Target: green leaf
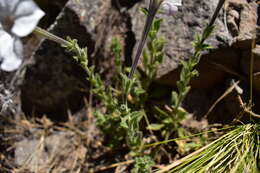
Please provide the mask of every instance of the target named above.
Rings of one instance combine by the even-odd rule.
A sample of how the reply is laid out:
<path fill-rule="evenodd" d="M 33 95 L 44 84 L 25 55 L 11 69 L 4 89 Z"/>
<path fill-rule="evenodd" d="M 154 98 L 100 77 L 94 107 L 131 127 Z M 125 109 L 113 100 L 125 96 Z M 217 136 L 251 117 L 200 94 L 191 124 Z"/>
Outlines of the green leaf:
<path fill-rule="evenodd" d="M 153 23 L 153 31 L 154 29 L 157 33 L 159 31 L 162 20 L 163 19 L 155 19 Z"/>
<path fill-rule="evenodd" d="M 149 12 L 147 8 L 141 8 L 141 11 L 147 16 Z"/>
<path fill-rule="evenodd" d="M 192 88 L 189 86 L 187 86 L 183 88 L 183 92 L 181 93 L 184 98 L 190 90 Z"/>
<path fill-rule="evenodd" d="M 171 104 L 176 105 L 176 104 L 178 100 L 178 93 L 174 91 L 172 93 L 171 100 Z"/>
<path fill-rule="evenodd" d="M 162 122 L 166 124 L 172 124 L 173 122 L 173 121 L 168 115 L 168 118 L 165 118 Z"/>
<path fill-rule="evenodd" d="M 162 124 L 157 124 L 153 123 L 155 124 L 151 124 L 147 126 L 147 129 L 150 130 L 156 131 L 161 129 L 166 125 Z"/>
<path fill-rule="evenodd" d="M 162 116 L 165 118 L 169 117 L 168 113 L 159 108 L 160 107 L 155 106 L 155 110 Z"/>
<path fill-rule="evenodd" d="M 177 114 L 176 118 L 177 117 L 178 118 L 178 122 L 179 122 L 184 119 L 187 113 L 188 112 L 186 112 L 182 110 L 178 109 Z"/>
<path fill-rule="evenodd" d="M 199 76 L 199 72 L 197 70 L 193 70 L 191 73 L 192 77 L 194 77 Z"/>
<path fill-rule="evenodd" d="M 175 84 L 177 85 L 177 89 L 178 89 L 180 95 L 183 91 L 185 86 L 184 85 L 183 81 L 179 81 Z"/>
<path fill-rule="evenodd" d="M 210 26 L 206 26 L 206 28 L 205 28 L 203 33 L 202 36 L 204 39 L 208 38 L 212 33 L 215 27 L 214 25 Z"/>
<path fill-rule="evenodd" d="M 147 51 L 146 48 L 143 52 L 143 56 L 142 61 L 145 69 L 148 67 L 149 63 L 149 56 Z"/>

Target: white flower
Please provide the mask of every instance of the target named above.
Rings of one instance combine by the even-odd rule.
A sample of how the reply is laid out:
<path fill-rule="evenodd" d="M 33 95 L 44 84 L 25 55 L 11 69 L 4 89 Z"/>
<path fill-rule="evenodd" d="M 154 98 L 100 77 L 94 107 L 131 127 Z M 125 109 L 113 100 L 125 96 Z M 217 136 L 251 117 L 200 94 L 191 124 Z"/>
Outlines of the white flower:
<path fill-rule="evenodd" d="M 23 54 L 23 46 L 20 37 L 24 37 L 29 35 L 34 29 L 38 23 L 40 19 L 44 16 L 44 12 L 40 9 L 38 7 L 32 0 L 0 0 L 0 62 L 2 62 L 0 68 L 6 71 L 12 71 L 18 68 L 22 62 Z"/>
<path fill-rule="evenodd" d="M 174 13 L 178 11 L 178 6 L 182 6 L 182 0 L 164 0 L 161 5 L 160 8 L 160 12 L 167 15 L 173 15 Z"/>

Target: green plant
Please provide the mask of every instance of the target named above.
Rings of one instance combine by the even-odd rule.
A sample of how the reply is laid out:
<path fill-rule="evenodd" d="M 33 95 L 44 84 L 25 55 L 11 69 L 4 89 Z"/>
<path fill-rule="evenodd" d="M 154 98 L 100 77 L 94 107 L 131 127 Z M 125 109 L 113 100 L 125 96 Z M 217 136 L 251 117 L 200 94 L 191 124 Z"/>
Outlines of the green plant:
<path fill-rule="evenodd" d="M 177 91 L 172 92 L 171 103 L 167 105 L 167 109 L 156 107 L 153 113 L 158 118 L 159 122 L 155 124 L 149 124 L 145 104 L 149 98 L 147 92 L 151 83 L 155 78 L 158 65 L 162 62 L 163 54 L 164 38 L 158 37 L 158 33 L 162 19 L 153 19 L 162 1 L 163 0 L 151 0 L 149 8 L 146 12 L 147 16 L 146 26 L 145 26 L 140 44 L 129 77 L 124 74 L 127 70 L 123 67 L 121 59 L 122 48 L 118 39 L 112 39 L 111 50 L 115 59 L 116 75 L 121 78 L 114 77 L 115 83 L 113 86 L 107 87 L 101 78 L 99 74 L 95 72 L 95 66 L 89 67 L 86 49 L 81 49 L 78 45 L 76 40 L 68 39 L 67 41 L 56 37 L 51 36 L 64 46 L 70 52 L 72 52 L 76 55 L 73 57 L 86 72 L 88 76 L 87 79 L 90 83 L 92 88 L 91 91 L 100 101 L 102 109 L 95 109 L 95 113 L 97 120 L 97 124 L 106 136 L 110 138 L 109 144 L 113 147 L 123 143 L 126 143 L 131 151 L 131 156 L 134 157 L 135 163 L 132 172 L 151 172 L 151 167 L 153 164 L 152 158 L 146 155 L 144 151 L 145 150 L 143 138 L 143 132 L 140 127 L 143 117 L 145 117 L 149 130 L 160 130 L 162 135 L 167 139 L 173 134 L 177 132 L 177 137 L 182 137 L 186 135 L 185 129 L 180 128 L 180 122 L 185 118 L 186 112 L 181 106 L 190 89 L 190 80 L 198 74 L 194 67 L 199 63 L 202 52 L 210 48 L 210 46 L 204 42 L 214 30 L 213 24 L 222 5 L 219 5 L 210 22 L 206 27 L 201 36 L 197 36 L 193 44 L 194 50 L 193 56 L 187 61 L 181 61 L 182 69 L 180 75 L 180 79 L 177 83 Z M 203 155 L 199 155 L 191 160 L 185 161 L 185 164 L 172 170 L 182 171 L 184 169 L 197 171 L 199 165 L 206 168 L 204 170 L 208 170 L 212 167 L 205 166 L 206 162 L 198 161 L 195 159 L 200 158 L 204 159 Z M 143 52 L 143 57 L 144 77 L 139 74 L 134 75 L 135 70 L 143 48 L 148 37 L 147 47 Z M 222 149 L 217 146 L 211 145 L 214 150 L 211 155 L 207 155 L 208 160 L 215 169 L 214 163 L 219 162 L 210 162 L 216 160 L 219 153 L 215 151 Z M 248 146 L 252 145 L 252 134 L 256 134 L 255 129 L 250 127 L 251 137 L 245 134 L 242 141 L 246 142 Z M 241 138 L 232 133 L 228 138 L 220 138 L 226 140 L 221 143 L 216 142 L 219 146 L 223 144 L 228 145 L 227 141 L 234 137 L 239 140 L 234 142 L 241 144 Z M 248 147 L 233 144 L 233 149 L 239 148 L 237 151 L 241 149 L 249 151 Z M 249 156 L 241 154 L 245 159 Z M 186 166 L 191 164 L 194 164 L 187 169 Z M 253 152 L 256 148 L 259 153 L 259 148 L 254 147 Z M 239 166 L 236 170 L 240 169 Z"/>
<path fill-rule="evenodd" d="M 158 35 L 159 30 L 161 25 L 162 19 L 154 19 L 154 20 L 151 26 L 150 32 L 148 33 L 147 48 L 144 49 L 143 54 L 142 62 L 143 64 L 145 77 L 142 81 L 143 88 L 146 90 L 148 89 L 152 81 L 154 81 L 155 78 L 157 73 L 158 66 L 162 63 L 164 54 L 163 50 L 164 48 L 165 41 L 163 37 L 159 36 Z"/>
<path fill-rule="evenodd" d="M 185 173 L 202 172 L 245 172 L 259 172 L 259 157 L 260 153 L 259 142 L 259 124 L 247 124 L 239 126 L 235 126 L 233 130 L 224 135 L 210 144 L 200 149 L 178 161 L 171 164 L 167 166 L 163 169 L 156 173 L 169 172 L 181 172 Z M 173 97 L 175 101 L 175 108 L 180 106 L 182 101 L 185 97 L 190 88 L 186 86 L 190 80 L 190 76 L 196 75 L 196 71 L 193 71 L 193 67 L 198 63 L 201 55 L 201 51 L 210 47 L 206 44 L 204 42 L 214 29 L 213 25 L 216 18 L 220 10 L 224 3 L 224 0 L 220 0 L 216 10 L 210 22 L 206 27 L 203 32 L 202 36 L 196 38 L 194 45 L 193 45 L 195 49 L 193 57 L 190 62 L 184 63 L 180 78 L 181 78 L 177 84 L 178 90 L 182 95 L 173 93 Z M 252 79 L 250 84 L 252 86 Z M 252 98 L 252 92 L 251 94 L 251 100 Z M 253 58 L 250 59 L 253 61 Z M 251 64 L 252 67 L 252 61 Z"/>
<path fill-rule="evenodd" d="M 109 142 L 110 146 L 116 146 L 122 142 L 126 141 L 130 149 L 134 151 L 138 151 L 142 142 L 142 133 L 139 129 L 139 123 L 142 118 L 143 114 L 143 109 L 131 111 L 126 102 L 122 99 L 123 95 L 131 95 L 138 96 L 144 92 L 138 83 L 136 79 L 130 79 L 125 75 L 119 72 L 123 71 L 120 58 L 121 50 L 118 40 L 114 40 L 111 47 L 115 55 L 115 63 L 117 67 L 118 76 L 120 76 L 119 84 L 120 88 L 106 87 L 99 74 L 94 71 L 94 66 L 90 67 L 88 65 L 88 60 L 87 56 L 86 49 L 81 49 L 78 45 L 76 40 L 72 40 L 68 38 L 69 45 L 68 43 L 65 47 L 68 51 L 76 53 L 76 57 L 75 55 L 74 58 L 85 70 L 88 76 L 87 79 L 91 84 L 92 88 L 91 92 L 100 100 L 102 105 L 105 109 L 102 111 L 98 109 L 94 112 L 97 118 L 97 124 L 104 133 L 110 138 Z"/>
<path fill-rule="evenodd" d="M 122 46 L 121 46 L 119 38 L 114 38 L 112 39 L 111 50 L 111 51 L 114 56 L 115 61 L 114 59 L 114 61 L 116 69 L 117 74 L 119 74 L 123 73 L 123 66 L 121 58 L 122 56 Z"/>
<path fill-rule="evenodd" d="M 135 163 L 134 167 L 131 172 L 134 173 L 148 173 L 152 171 L 151 168 L 151 167 L 154 163 L 151 157 L 147 156 L 142 156 L 144 157 L 136 157 L 135 159 Z"/>
<path fill-rule="evenodd" d="M 143 81 L 141 77 L 137 75 L 132 79 L 123 74 L 127 70 L 122 66 L 121 57 L 121 53 L 122 49 L 118 39 L 113 39 L 111 49 L 114 56 L 117 75 L 120 76 L 120 80 L 115 81 L 117 84 L 112 87 L 106 87 L 98 73 L 95 73 L 94 67 L 88 67 L 88 63 L 86 51 L 82 49 L 80 49 L 75 40 L 68 39 L 69 44 L 65 45 L 68 51 L 76 53 L 75 59 L 87 73 L 87 80 L 91 83 L 92 87 L 91 92 L 101 101 L 102 107 L 104 107 L 103 111 L 98 110 L 94 111 L 97 118 L 97 124 L 106 136 L 110 138 L 109 142 L 110 146 L 116 146 L 119 144 L 126 142 L 131 152 L 130 151 L 131 156 L 135 158 L 136 162 L 135 167 L 132 171 L 143 172 L 147 172 L 150 168 L 152 162 L 150 157 L 143 155 L 143 133 L 140 129 L 140 122 L 145 115 L 145 103 L 148 98 L 146 92 L 143 88 L 148 89 L 151 82 L 154 78 L 156 73 L 156 69 L 158 65 L 162 60 L 163 55 L 162 51 L 163 47 L 163 40 L 156 37 L 160 27 L 161 20 L 155 20 L 152 24 L 152 29 L 150 34 L 146 52 L 144 54 L 145 60 L 144 64 L 145 68 L 145 74 L 149 77 Z M 151 62 L 154 65 L 150 65 Z M 128 98 L 132 98 L 132 100 Z"/>
<path fill-rule="evenodd" d="M 145 25 L 142 34 L 141 41 L 140 41 L 137 49 L 136 54 L 134 58 L 134 62 L 133 62 L 129 76 L 129 78 L 132 78 L 134 74 L 141 56 L 143 49 L 147 39 L 148 34 L 152 25 L 154 18 L 161 4 L 164 0 L 150 0 L 149 4 L 149 8 L 146 10 L 147 9 L 143 9 L 143 12 L 145 12 L 147 16 L 146 19 Z"/>
<path fill-rule="evenodd" d="M 181 61 L 182 69 L 180 75 L 180 79 L 177 83 L 177 88 L 178 92 L 174 91 L 172 93 L 170 105 L 168 106 L 168 110 L 164 110 L 158 107 L 154 107 L 157 113 L 157 116 L 160 121 L 158 123 L 149 125 L 147 129 L 154 130 L 160 130 L 162 135 L 163 135 L 167 141 L 172 133 L 177 132 L 179 137 L 184 130 L 185 129 L 181 128 L 179 123 L 186 117 L 186 112 L 181 106 L 182 103 L 190 90 L 190 80 L 194 77 L 198 75 L 198 73 L 195 67 L 200 61 L 201 53 L 206 50 L 211 48 L 211 46 L 203 42 L 213 33 L 214 25 L 210 26 L 207 26 L 200 37 L 198 34 L 193 44 L 194 50 L 193 54 L 188 61 Z"/>

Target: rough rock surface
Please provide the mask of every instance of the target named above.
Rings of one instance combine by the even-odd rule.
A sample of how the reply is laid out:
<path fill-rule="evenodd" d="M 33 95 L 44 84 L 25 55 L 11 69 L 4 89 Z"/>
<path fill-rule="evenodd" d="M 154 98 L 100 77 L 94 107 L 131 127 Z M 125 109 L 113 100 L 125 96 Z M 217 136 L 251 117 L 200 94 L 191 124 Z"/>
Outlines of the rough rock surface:
<path fill-rule="evenodd" d="M 29 64 L 26 70 L 24 81 L 22 86 L 22 90 L 21 97 L 22 97 L 23 109 L 28 113 L 44 113 L 53 114 L 57 113 L 61 120 L 63 116 L 70 107 L 73 112 L 73 108 L 79 107 L 83 103 L 79 100 L 83 98 L 83 94 L 79 89 L 86 85 L 84 82 L 84 74 L 83 70 L 79 69 L 77 65 L 73 61 L 70 54 L 66 53 L 64 49 L 59 45 L 51 41 L 45 40 L 40 46 L 33 56 L 35 63 Z M 55 34 L 59 34 L 70 35 L 75 38 L 82 38 L 83 42 L 79 42 L 82 46 L 86 46 L 86 42 L 90 39 L 87 35 L 80 35 L 78 31 L 84 32 L 86 30 L 82 27 L 81 27 L 77 16 L 69 9 L 64 9 L 67 13 L 67 18 L 61 18 L 57 21 L 68 20 L 73 23 L 65 27 L 61 25 L 58 26 L 63 28 L 63 30 L 59 30 L 57 27 Z"/>
<path fill-rule="evenodd" d="M 257 5 L 254 1 L 238 0 L 228 0 L 216 21 L 216 29 L 215 33 L 207 42 L 214 47 L 214 49 L 204 53 L 198 66 L 196 67 L 199 72 L 199 77 L 194 78 L 191 82 L 193 88 L 189 94 L 184 104 L 186 108 L 190 111 L 201 115 L 205 114 L 210 107 L 225 91 L 225 82 L 228 78 L 233 77 L 240 79 L 246 79 L 249 72 L 250 53 L 252 46 L 252 42 L 255 37 L 258 41 L 259 33 L 256 38 L 256 32 L 258 16 Z M 176 87 L 176 83 L 179 79 L 180 70 L 179 61 L 182 59 L 188 59 L 192 52 L 192 43 L 196 33 L 200 33 L 208 22 L 216 7 L 218 1 L 210 0 L 201 0 L 187 1 L 183 0 L 183 5 L 175 15 L 170 17 L 157 15 L 157 17 L 164 17 L 164 21 L 161 30 L 166 39 L 166 45 L 165 49 L 166 55 L 165 59 L 160 68 L 157 75 L 158 79 L 157 82 L 161 84 Z M 144 1 L 147 3 L 141 3 L 132 9 L 131 13 L 133 24 L 133 29 L 135 32 L 138 40 L 139 40 L 142 28 L 144 24 L 144 16 L 139 11 L 140 7 L 147 7 L 148 1 Z M 227 112 L 221 102 L 216 108 L 211 117 L 215 117 L 212 122 L 216 122 L 219 117 Z M 259 68 L 257 55 L 255 55 L 255 64 L 254 63 L 255 73 Z M 257 89 L 257 74 L 256 74 L 254 85 Z M 247 88 L 242 88 L 246 90 Z"/>
<path fill-rule="evenodd" d="M 177 68 L 180 60 L 189 58 L 192 52 L 192 41 L 194 40 L 195 34 L 200 33 L 207 23 L 208 23 L 216 8 L 218 1 L 212 0 L 201 0 L 187 1 L 183 0 L 183 6 L 179 8 L 178 12 L 172 16 L 158 15 L 156 16 L 164 19 L 162 24 L 161 31 L 166 40 L 165 52 L 166 54 L 165 60 L 162 64 L 159 70 L 158 77 L 160 77 Z M 229 35 L 224 23 L 224 17 L 223 10 L 220 15 L 216 22 L 217 26 L 216 33 L 210 40 L 209 43 L 215 47 L 225 46 L 233 40 Z M 130 12 L 132 16 L 133 29 L 136 34 L 138 40 L 139 40 L 142 28 L 143 28 L 145 17 L 140 11 L 140 7 L 147 7 L 149 1 L 145 1 L 145 3 L 141 3 L 131 10 Z"/>
<path fill-rule="evenodd" d="M 87 46 L 90 61 L 97 66 L 99 72 L 105 79 L 109 79 L 113 74 L 113 58 L 110 49 L 112 39 L 116 37 L 119 38 L 123 46 L 123 58 L 128 66 L 131 64 L 133 51 L 134 47 L 139 39 L 144 25 L 145 16 L 140 11 L 140 7 L 147 7 L 148 1 L 141 1 L 137 0 L 129 2 L 118 0 L 105 1 L 99 0 L 81 0 L 79 3 L 73 0 L 69 0 L 62 12 L 57 19 L 55 24 L 50 28 L 50 31 L 64 38 L 68 36 L 78 39 L 79 43 L 82 47 Z M 68 109 L 75 111 L 79 110 L 83 102 L 83 98 L 86 92 L 82 92 L 81 88 L 86 88 L 85 75 L 84 71 L 78 67 L 69 54 L 64 51 L 65 50 L 55 43 L 45 40 L 34 54 L 33 58 L 35 62 L 28 66 L 22 88 L 22 95 L 23 107 L 26 112 L 66 114 Z M 198 66 L 200 76 L 192 81 L 194 88 L 210 88 L 218 84 L 223 82 L 228 74 L 239 73 L 244 69 L 241 57 L 247 57 L 249 49 L 252 39 L 255 35 L 255 28 L 257 20 L 257 3 L 244 0 L 235 1 L 235 0 L 226 1 L 225 7 L 222 11 L 216 22 L 217 28 L 215 34 L 207 41 L 216 48 L 204 54 L 201 62 Z M 158 83 L 174 87 L 179 77 L 179 63 L 180 59 L 188 59 L 192 52 L 192 42 L 196 33 L 201 32 L 210 19 L 216 7 L 218 1 L 212 0 L 200 0 L 188 1 L 184 0 L 183 5 L 174 16 L 168 16 L 157 15 L 165 18 L 161 28 L 161 33 L 166 37 L 165 59 L 158 71 Z"/>
<path fill-rule="evenodd" d="M 132 6 L 134 1 L 129 3 L 113 1 L 91 0 L 82 0 L 78 2 L 70 0 L 66 5 L 54 24 L 49 30 L 62 38 L 69 36 L 78 40 L 80 46 L 88 48 L 89 61 L 97 65 L 99 71 L 105 78 L 109 79 L 113 72 L 113 61 L 111 61 L 111 53 L 110 48 L 112 39 L 118 37 L 121 41 L 124 48 L 124 55 L 127 59 L 131 59 L 131 54 L 135 41 L 131 28 L 131 24 L 130 17 L 126 11 L 121 11 L 121 8 L 128 8 Z M 25 78 L 22 87 L 22 96 L 23 108 L 28 114 L 33 112 L 40 113 L 55 114 L 61 117 L 66 114 L 68 109 L 74 111 L 79 110 L 83 102 L 83 98 L 87 91 L 82 92 L 81 88 L 86 88 L 85 73 L 72 59 L 70 55 L 62 48 L 57 44 L 50 41 L 44 40 L 33 56 L 34 62 L 27 67 Z"/>
<path fill-rule="evenodd" d="M 59 45 L 49 40 L 44 40 L 33 56 L 34 62 L 28 65 L 22 87 L 22 95 L 21 93 L 23 108 L 28 114 L 33 112 L 38 113 L 56 114 L 57 118 L 64 119 L 68 109 L 74 111 L 79 109 L 83 104 L 83 97 L 85 92 L 81 92 L 81 88 L 86 88 L 86 82 L 85 78 L 86 76 L 84 72 L 72 59 L 70 54 L 66 53 L 65 49 Z M 94 46 L 93 37 L 95 36 L 88 34 L 94 32 L 96 23 L 95 25 L 93 18 L 96 18 L 99 14 L 97 8 L 104 2 L 100 1 L 86 1 L 79 4 L 74 1 L 69 1 L 57 19 L 55 24 L 51 26 L 50 31 L 63 38 L 69 36 L 72 38 L 78 39 L 79 45 L 83 47 L 87 46 L 90 53 L 93 52 Z"/>
<path fill-rule="evenodd" d="M 0 116 L 11 116 L 9 115 L 13 116 L 16 111 L 16 106 L 13 100 L 13 94 L 7 89 L 6 89 L 4 85 L 0 84 Z"/>
<path fill-rule="evenodd" d="M 205 65 L 200 65 L 199 69 L 202 69 L 201 73 L 201 79 L 209 78 L 209 83 L 213 75 L 219 76 L 220 70 L 215 71 L 214 74 L 209 75 L 202 70 L 212 69 L 212 64 L 203 62 L 204 61 L 212 61 L 216 64 L 226 65 L 231 58 L 233 64 L 230 68 L 237 65 L 243 52 L 247 56 L 250 48 L 252 39 L 255 38 L 257 17 L 257 5 L 254 1 L 249 3 L 245 0 L 236 1 L 231 0 L 226 2 L 224 9 L 221 12 L 215 23 L 216 25 L 216 29 L 215 33 L 207 42 L 214 47 L 213 51 L 205 53 L 201 62 Z M 174 16 L 157 16 L 160 17 L 164 17 L 164 21 L 161 30 L 166 39 L 166 45 L 165 49 L 166 55 L 165 59 L 160 68 L 157 75 L 160 80 L 160 82 L 168 85 L 175 86 L 176 81 L 175 78 L 171 77 L 174 72 L 175 75 L 180 60 L 189 58 L 192 52 L 192 42 L 194 39 L 196 33 L 200 33 L 209 21 L 217 5 L 218 1 L 210 0 L 211 1 L 203 0 L 197 0 L 193 1 L 183 1 L 183 5 Z M 138 11 L 141 6 L 133 7 L 132 17 L 133 25 L 133 29 L 137 35 L 137 41 L 140 37 L 140 31 L 144 22 L 144 16 Z M 222 53 L 215 53 L 222 49 Z M 142 3 L 141 7 L 146 7 Z M 226 48 L 224 52 L 222 47 Z M 234 56 L 230 56 L 231 53 Z"/>
<path fill-rule="evenodd" d="M 62 132 L 55 132 L 48 136 L 40 136 L 42 137 L 33 136 L 33 139 L 24 139 L 16 143 L 15 144 L 16 148 L 14 152 L 15 156 L 15 163 L 21 167 L 26 172 L 46 172 L 47 170 L 51 170 L 54 172 L 72 172 L 78 170 L 80 170 L 80 166 L 76 164 L 78 162 L 83 164 L 85 157 L 87 149 L 80 143 L 80 139 L 71 132 L 66 132 L 60 131 Z M 40 132 L 34 129 L 34 134 L 39 134 Z"/>

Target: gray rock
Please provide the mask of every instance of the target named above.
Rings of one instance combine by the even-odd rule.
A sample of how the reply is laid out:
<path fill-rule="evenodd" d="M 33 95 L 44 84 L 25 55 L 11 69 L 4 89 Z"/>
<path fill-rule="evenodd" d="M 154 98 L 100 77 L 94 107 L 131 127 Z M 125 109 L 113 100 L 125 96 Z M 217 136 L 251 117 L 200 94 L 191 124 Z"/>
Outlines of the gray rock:
<path fill-rule="evenodd" d="M 82 0 L 78 2 L 74 0 L 69 0 L 61 13 L 58 17 L 56 21 L 49 30 L 53 33 L 63 38 L 70 37 L 78 40 L 80 47 L 88 47 L 88 53 L 90 62 L 96 65 L 97 69 L 104 79 L 109 79 L 113 74 L 114 69 L 113 60 L 110 48 L 112 39 L 118 37 L 122 43 L 124 50 L 124 57 L 131 60 L 131 54 L 135 41 L 133 33 L 131 31 L 131 22 L 130 17 L 125 10 L 121 11 L 120 8 L 127 8 L 128 3 L 118 4 L 113 1 L 93 0 Z M 27 67 L 25 78 L 22 87 L 22 98 L 23 110 L 28 113 L 36 112 L 42 114 L 50 114 L 57 115 L 56 118 L 66 118 L 67 110 L 78 111 L 83 105 L 83 98 L 87 92 L 86 73 L 71 59 L 72 55 L 66 53 L 64 49 L 52 41 L 44 40 L 33 56 L 34 62 Z"/>
<path fill-rule="evenodd" d="M 48 40 L 44 40 L 34 54 L 33 57 L 34 62 L 28 65 L 22 87 L 21 97 L 23 110 L 28 113 L 52 114 L 57 119 L 62 119 L 66 118 L 68 109 L 75 111 L 79 109 L 83 106 L 83 98 L 87 91 L 80 90 L 87 87 L 86 79 L 86 75 L 83 69 L 81 69 L 72 58 L 72 55 L 66 52 L 60 45 Z M 93 17 L 99 13 L 97 9 L 102 1 L 87 1 L 79 3 L 73 0 L 71 0 L 66 5 L 63 10 L 57 18 L 55 23 L 48 29 L 53 33 L 63 38 L 70 36 L 71 38 L 78 39 L 80 46 L 84 47 L 88 46 L 89 52 L 93 52 L 94 45 L 93 38 L 95 35 L 90 35 L 90 31 L 92 34 L 94 29 Z"/>
<path fill-rule="evenodd" d="M 172 70 L 177 68 L 180 60 L 189 58 L 192 53 L 192 42 L 196 34 L 201 32 L 212 16 L 217 5 L 218 1 L 212 0 L 195 0 L 191 1 L 187 0 L 183 0 L 183 5 L 175 15 L 171 16 L 161 15 L 156 16 L 164 19 L 162 25 L 161 30 L 161 34 L 165 37 L 166 41 L 165 50 L 166 56 L 164 61 L 160 67 L 158 74 L 158 78 L 166 74 Z M 224 24 L 223 9 L 220 15 L 216 22 L 217 26 L 217 32 L 210 39 L 209 43 L 215 47 L 219 47 L 227 44 L 233 40 L 229 35 Z M 140 12 L 140 7 L 148 7 L 148 1 L 144 1 L 147 3 L 141 3 L 134 7 L 131 11 L 133 25 L 133 29 L 135 33 L 138 41 L 140 38 L 140 34 L 144 24 L 145 16 Z M 220 37 L 223 40 L 219 40 Z"/>
<path fill-rule="evenodd" d="M 82 0 L 78 2 L 74 0 L 69 0 L 59 17 L 50 29 L 50 31 L 64 38 L 69 36 L 78 40 L 81 47 L 87 46 L 89 58 L 91 63 L 96 65 L 97 70 L 109 85 L 109 79 L 114 75 L 114 64 L 110 46 L 113 38 L 118 37 L 123 47 L 123 58 L 128 66 L 131 65 L 133 50 L 136 43 L 136 39 L 139 40 L 144 25 L 145 17 L 140 11 L 140 7 L 147 7 L 149 0 L 145 1 L 134 0 L 130 2 L 118 0 L 102 1 L 104 0 Z M 75 111 L 79 110 L 83 104 L 83 98 L 87 92 L 86 73 L 71 59 L 71 55 L 65 52 L 65 50 L 55 43 L 45 40 L 40 46 L 33 56 L 35 63 L 28 66 L 22 88 L 22 96 L 23 110 L 29 113 L 55 114 L 59 116 L 66 114 L 68 109 Z M 220 14 L 216 21 L 216 32 L 208 41 L 211 45 L 215 47 L 214 51 L 204 53 L 202 62 L 198 66 L 200 76 L 192 83 L 197 83 L 199 88 L 212 86 L 223 81 L 227 72 L 215 67 L 223 66 L 227 69 L 235 71 L 239 71 L 241 67 L 240 63 L 241 51 L 248 51 L 248 46 L 252 39 L 257 16 L 256 11 L 257 6 L 255 2 L 248 2 L 244 0 L 236 1 L 230 0 Z M 212 0 L 183 0 L 183 5 L 177 13 L 173 16 L 166 16 L 162 25 L 161 32 L 166 37 L 166 43 L 165 50 L 166 56 L 158 71 L 158 82 L 174 87 L 179 76 L 179 61 L 182 59 L 188 59 L 192 53 L 192 43 L 196 33 L 200 33 L 205 26 L 209 21 L 214 12 L 218 1 Z M 245 25 L 245 21 L 250 19 L 250 25 Z M 243 20 L 237 21 L 238 16 Z M 207 84 L 200 81 L 209 81 Z M 85 89 L 84 93 L 81 88 Z"/>
<path fill-rule="evenodd" d="M 86 149 L 83 145 L 79 143 L 80 139 L 72 132 L 66 131 L 55 132 L 47 136 L 36 136 L 43 132 L 37 129 L 31 130 L 35 132 L 31 139 L 24 139 L 15 143 L 15 152 L 14 150 L 15 158 L 15 163 L 19 166 L 21 166 L 23 171 L 38 172 L 48 172 L 51 170 L 54 172 L 72 172 L 76 169 L 81 169 L 77 164 L 71 164 L 78 162 L 83 162 L 86 154 Z"/>
<path fill-rule="evenodd" d="M 164 19 L 161 29 L 161 33 L 166 38 L 165 53 L 166 55 L 163 62 L 159 68 L 157 76 L 160 83 L 175 86 L 176 81 L 177 80 L 170 76 L 174 73 L 178 75 L 178 71 L 174 72 L 179 66 L 180 60 L 187 59 L 191 56 L 193 50 L 192 47 L 192 43 L 196 34 L 201 33 L 203 29 L 209 21 L 216 8 L 218 1 L 214 0 L 197 0 L 191 1 L 187 0 L 183 0 L 183 5 L 175 15 L 169 16 L 157 15 L 157 17 L 163 17 Z M 248 50 L 251 42 L 255 35 L 254 35 L 256 24 L 257 14 L 256 16 L 257 6 L 255 2 L 248 2 L 243 0 L 237 1 L 230 0 L 226 2 L 225 6 L 221 11 L 215 23 L 216 25 L 216 29 L 214 33 L 206 42 L 214 47 L 214 50 L 210 52 L 205 52 L 202 61 L 209 60 L 217 64 L 226 65 L 225 59 L 229 58 L 224 53 L 231 54 L 238 53 L 233 57 L 229 57 L 233 60 L 238 59 L 234 61 L 232 66 L 236 66 L 240 60 L 239 59 L 241 55 L 240 49 Z M 142 29 L 144 25 L 145 17 L 140 11 L 140 7 L 148 7 L 148 1 L 143 1 L 132 9 L 130 11 L 132 17 L 133 29 L 138 41 L 140 38 Z M 224 48 L 228 48 L 224 50 L 229 52 L 223 52 L 223 56 L 215 57 L 214 54 L 220 55 L 218 51 Z M 212 65 L 207 64 L 204 68 L 212 68 Z M 239 16 L 242 20 L 240 21 L 234 20 Z M 168 83 L 163 82 L 168 79 Z M 234 28 L 240 29 L 235 31 Z M 234 25 L 227 25 L 231 23 Z"/>
<path fill-rule="evenodd" d="M 11 93 L 11 91 L 7 89 L 4 85 L 0 83 L 0 115 L 5 116 L 14 116 L 16 112 L 17 114 L 17 110 L 16 106 L 17 106 L 14 101 L 14 93 Z"/>
<path fill-rule="evenodd" d="M 200 62 L 196 68 L 199 72 L 199 76 L 192 79 L 191 83 L 192 89 L 184 102 L 184 107 L 187 111 L 192 112 L 199 118 L 203 117 L 209 109 L 212 104 L 223 94 L 226 79 L 231 76 L 235 76 L 240 79 L 244 79 L 248 76 L 249 68 L 250 56 L 252 41 L 255 37 L 259 43 L 259 33 L 256 37 L 256 27 L 258 18 L 257 9 L 257 5 L 254 1 L 238 0 L 227 0 L 216 21 L 216 29 L 214 33 L 207 42 L 215 48 L 210 51 L 204 52 Z M 157 75 L 157 83 L 176 88 L 176 83 L 179 79 L 181 68 L 179 65 L 180 60 L 187 59 L 192 55 L 192 43 L 196 33 L 201 33 L 203 29 L 210 19 L 213 14 L 218 2 L 214 0 L 183 0 L 183 5 L 175 15 L 170 17 L 165 16 L 161 29 L 161 34 L 165 36 L 166 40 L 165 52 L 166 54 L 164 61 L 159 68 Z M 133 29 L 136 35 L 138 42 L 144 25 L 145 17 L 140 11 L 140 7 L 148 7 L 149 0 L 138 4 L 130 11 L 132 17 Z M 208 117 L 211 122 L 217 122 L 226 123 L 223 115 L 227 116 L 227 111 L 221 102 Z M 255 76 L 254 85 L 256 89 L 260 88 L 257 84 L 260 80 L 256 72 Z M 255 70 L 259 69 L 257 55 L 255 55 Z M 238 115 L 232 112 L 230 117 Z M 164 17 L 159 15 L 156 17 Z M 240 105 L 236 105 L 238 108 Z"/>

